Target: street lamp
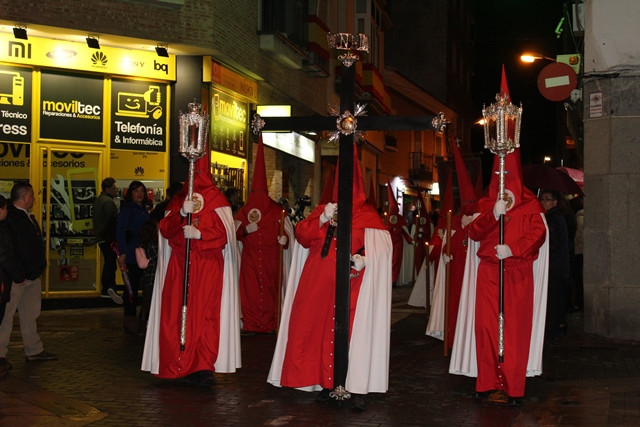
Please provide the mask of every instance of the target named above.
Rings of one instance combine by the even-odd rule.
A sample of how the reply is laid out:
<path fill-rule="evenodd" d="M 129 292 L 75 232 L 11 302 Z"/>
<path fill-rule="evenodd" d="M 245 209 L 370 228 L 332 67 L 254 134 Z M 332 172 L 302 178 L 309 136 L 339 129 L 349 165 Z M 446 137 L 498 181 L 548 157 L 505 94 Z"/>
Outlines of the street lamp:
<path fill-rule="evenodd" d="M 577 53 L 560 54 L 554 59 L 535 52 L 527 52 L 520 56 L 521 62 L 532 63 L 539 59 L 545 59 L 552 62 L 544 67 L 538 76 L 537 83 L 540 94 L 548 100 L 555 102 L 563 102 L 564 109 L 566 116 L 568 134 L 575 141 L 576 147 L 575 153 L 578 163 L 582 164 L 582 133 L 580 123 L 582 119 L 582 107 L 573 105 L 582 99 L 581 81 L 582 71 L 582 64 L 581 55 Z M 565 134 L 562 139 L 567 139 Z"/>
<path fill-rule="evenodd" d="M 520 57 L 521 61 L 524 62 L 528 63 L 532 63 L 539 59 L 545 59 L 551 61 L 556 62 L 556 59 L 537 53 L 530 52 L 528 53 L 523 53 Z"/>
<path fill-rule="evenodd" d="M 524 52 L 520 57 L 520 61 L 527 63 L 532 63 L 540 59 L 545 59 L 549 61 L 554 62 L 563 63 L 568 65 L 579 75 L 581 71 L 580 69 L 581 65 L 581 55 L 576 53 L 574 54 L 563 54 L 557 55 L 555 59 L 536 52 Z"/>

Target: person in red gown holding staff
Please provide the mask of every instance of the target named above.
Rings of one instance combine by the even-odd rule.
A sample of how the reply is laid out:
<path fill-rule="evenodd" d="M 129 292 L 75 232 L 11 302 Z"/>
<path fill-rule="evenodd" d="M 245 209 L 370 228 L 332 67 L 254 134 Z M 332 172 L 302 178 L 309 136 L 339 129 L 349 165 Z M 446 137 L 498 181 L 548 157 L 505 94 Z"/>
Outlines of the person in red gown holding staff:
<path fill-rule="evenodd" d="M 167 208 L 168 212 L 158 225 L 162 237 L 143 357 L 142 368 L 162 378 L 178 378 L 187 383 L 199 386 L 210 386 L 216 383 L 214 372 L 234 372 L 241 366 L 240 351 L 239 307 L 237 286 L 237 245 L 230 206 L 225 197 L 212 182 L 209 166 L 209 155 L 196 160 L 193 189 L 193 200 L 186 200 L 188 181 L 182 191 L 172 198 Z M 181 315 L 186 247 L 187 238 L 191 240 L 185 350 L 180 350 Z M 192 225 L 187 225 L 186 215 L 192 212 Z"/>
<path fill-rule="evenodd" d="M 466 228 L 470 241 L 450 368 L 450 373 L 477 377 L 474 398 L 480 400 L 487 398 L 496 391 L 503 391 L 508 397 L 509 406 L 519 406 L 523 404 L 526 376 L 540 375 L 542 371 L 542 354 L 546 300 L 546 278 L 548 270 L 548 235 L 542 207 L 533 193 L 523 186 L 519 147 L 505 156 L 504 197 L 499 199 L 499 174 L 493 173 L 487 195 L 478 201 L 478 215 Z M 503 362 L 499 357 L 498 328 L 499 272 L 499 260 L 504 260 L 503 278 L 504 288 L 504 349 Z M 509 100 L 504 73 L 500 97 Z M 504 215 L 504 244 L 500 242 L 500 215 Z M 495 156 L 493 171 L 498 171 L 498 156 Z"/>

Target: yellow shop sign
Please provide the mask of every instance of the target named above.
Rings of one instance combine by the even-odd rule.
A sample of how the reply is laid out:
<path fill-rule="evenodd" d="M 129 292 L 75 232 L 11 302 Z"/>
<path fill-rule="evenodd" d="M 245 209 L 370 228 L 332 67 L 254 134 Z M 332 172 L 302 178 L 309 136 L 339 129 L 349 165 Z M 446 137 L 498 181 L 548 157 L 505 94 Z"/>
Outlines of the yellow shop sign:
<path fill-rule="evenodd" d="M 29 36 L 29 40 L 17 40 L 7 34 L 0 34 L 0 61 L 33 66 L 85 71 L 125 76 L 143 77 L 169 81 L 176 81 L 176 60 L 174 54 L 167 57 L 160 57 L 154 52 L 150 52 L 105 46 L 98 50 L 90 48 L 83 43 L 69 41 L 48 39 Z"/>

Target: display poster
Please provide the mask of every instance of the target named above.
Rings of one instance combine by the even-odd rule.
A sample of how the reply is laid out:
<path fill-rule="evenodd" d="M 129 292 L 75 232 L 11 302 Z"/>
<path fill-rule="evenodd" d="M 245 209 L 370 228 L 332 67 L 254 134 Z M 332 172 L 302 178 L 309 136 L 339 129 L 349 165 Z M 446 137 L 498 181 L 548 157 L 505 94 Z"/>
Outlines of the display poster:
<path fill-rule="evenodd" d="M 0 141 L 15 142 L 31 142 L 31 137 L 32 119 L 31 115 L 32 99 L 32 70 L 28 68 L 16 67 L 0 65 Z"/>
<path fill-rule="evenodd" d="M 216 151 L 244 158 L 246 157 L 247 136 L 246 133 L 248 125 L 248 104 L 241 100 L 214 88 L 212 91 L 211 114 L 211 133 L 210 138 L 211 144 L 211 148 Z"/>
<path fill-rule="evenodd" d="M 111 150 L 110 155 L 111 171 L 118 171 L 118 176 L 125 178 L 142 181 L 149 180 L 165 179 L 165 154 L 162 153 L 152 152 L 121 150 Z"/>
<path fill-rule="evenodd" d="M 75 74 L 65 74 L 52 71 L 43 71 L 41 86 L 40 130 L 40 138 L 75 141 L 103 142 L 103 77 Z"/>
<path fill-rule="evenodd" d="M 100 153 L 85 153 L 51 150 L 47 150 L 43 159 L 43 168 L 51 178 L 50 183 L 43 179 L 43 199 L 48 201 L 49 216 L 43 213 L 42 222 L 43 229 L 48 229 L 50 257 L 48 281 L 50 291 L 66 291 L 73 290 L 92 291 L 95 286 L 95 275 L 96 243 L 93 228 L 93 204 L 100 191 L 98 184 L 98 167 L 100 160 Z"/>
<path fill-rule="evenodd" d="M 12 143 L 0 142 L 0 180 L 29 180 L 30 156 L 31 144 L 19 143 Z"/>
<path fill-rule="evenodd" d="M 112 80 L 111 103 L 112 107 L 111 118 L 111 149 L 157 151 L 162 152 L 166 151 L 167 143 L 167 85 L 154 82 L 148 82 L 125 80 Z"/>

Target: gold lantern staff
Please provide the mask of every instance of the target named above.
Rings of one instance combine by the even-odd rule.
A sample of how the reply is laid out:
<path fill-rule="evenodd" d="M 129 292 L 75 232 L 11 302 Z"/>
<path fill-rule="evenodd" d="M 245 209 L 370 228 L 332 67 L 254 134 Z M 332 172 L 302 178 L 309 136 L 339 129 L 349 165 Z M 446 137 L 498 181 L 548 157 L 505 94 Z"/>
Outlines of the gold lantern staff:
<path fill-rule="evenodd" d="M 516 107 L 510 102 L 508 93 L 503 90 L 496 97 L 496 102 L 483 109 L 485 146 L 494 154 L 499 156 L 499 199 L 505 200 L 505 174 L 509 172 L 505 170 L 505 157 L 519 147 L 519 142 L 522 107 Z M 498 362 L 504 362 L 504 260 L 500 258 L 499 263 L 498 330 Z M 499 244 L 504 245 L 504 214 L 501 214 L 499 220 Z"/>
<path fill-rule="evenodd" d="M 193 201 L 193 190 L 195 161 L 203 156 L 208 148 L 208 116 L 200 113 L 201 107 L 199 103 L 194 102 L 188 104 L 189 112 L 179 115 L 179 153 L 189 161 L 188 182 L 188 193 L 185 200 Z M 180 344 L 180 350 L 184 352 L 186 340 L 187 309 L 189 278 L 190 252 L 190 238 L 186 238 L 186 242 L 183 289 L 183 297 L 181 315 Z M 192 225 L 192 214 L 190 211 L 187 215 L 187 225 Z"/>

